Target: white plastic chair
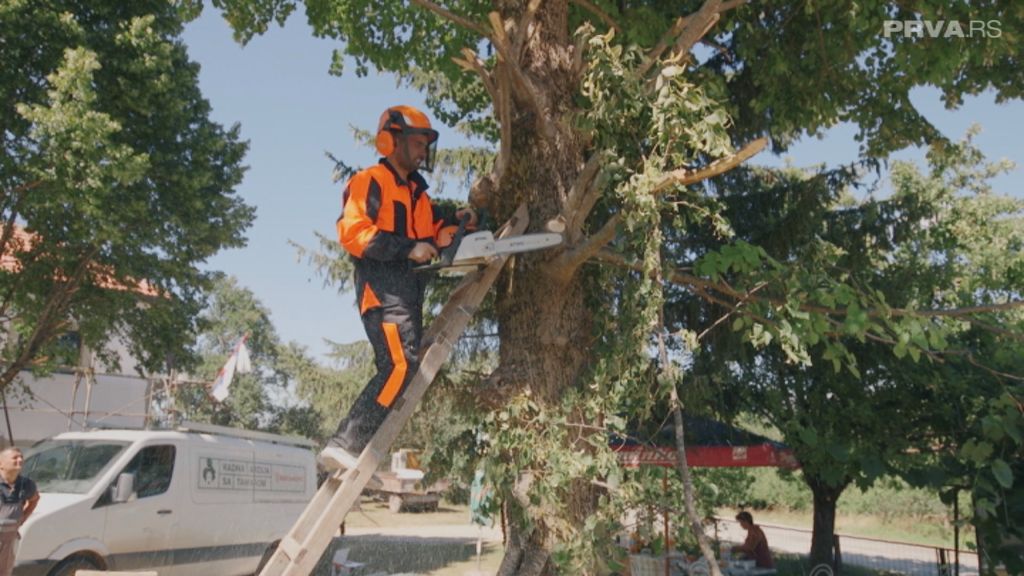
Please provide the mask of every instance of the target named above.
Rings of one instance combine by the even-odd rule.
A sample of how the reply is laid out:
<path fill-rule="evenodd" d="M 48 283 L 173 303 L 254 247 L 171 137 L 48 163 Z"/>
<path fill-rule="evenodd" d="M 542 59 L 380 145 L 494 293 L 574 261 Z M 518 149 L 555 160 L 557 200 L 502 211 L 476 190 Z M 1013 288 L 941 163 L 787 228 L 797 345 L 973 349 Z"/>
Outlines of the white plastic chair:
<path fill-rule="evenodd" d="M 336 551 L 332 559 L 332 576 L 349 576 L 357 574 L 366 564 L 348 560 L 350 548 L 343 548 Z"/>

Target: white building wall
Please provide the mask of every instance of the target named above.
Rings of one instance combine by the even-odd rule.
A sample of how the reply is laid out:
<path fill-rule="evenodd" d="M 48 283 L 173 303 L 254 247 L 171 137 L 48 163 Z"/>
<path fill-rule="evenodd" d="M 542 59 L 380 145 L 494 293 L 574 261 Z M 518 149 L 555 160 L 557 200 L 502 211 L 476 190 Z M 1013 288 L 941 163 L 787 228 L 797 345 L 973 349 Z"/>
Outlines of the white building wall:
<path fill-rule="evenodd" d="M 9 394 L 7 400 L 8 407 L 6 415 L 0 410 L 0 437 L 5 445 L 9 442 L 8 433 L 12 433 L 15 445 L 25 447 L 64 431 L 81 430 L 88 426 L 142 428 L 146 421 L 150 386 L 148 381 L 138 375 L 137 363 L 123 342 L 115 338 L 106 347 L 119 358 L 119 370 L 107 365 L 86 351 L 82 353 L 80 365 L 93 368 L 94 374 L 90 377 L 79 375 L 69 368 L 38 379 L 30 371 L 23 371 L 19 377 L 24 387 L 31 391 L 31 395 Z"/>
<path fill-rule="evenodd" d="M 145 422 L 147 405 L 147 380 L 138 377 L 121 375 L 99 374 L 90 379 L 71 373 L 55 373 L 43 378 L 37 378 L 29 372 L 23 372 L 20 378 L 35 398 L 8 399 L 9 422 L 15 445 L 27 446 L 59 433 L 71 430 L 83 430 L 87 424 L 115 427 L 142 428 Z M 8 431 L 7 417 L 0 413 L 0 433 L 6 438 Z"/>

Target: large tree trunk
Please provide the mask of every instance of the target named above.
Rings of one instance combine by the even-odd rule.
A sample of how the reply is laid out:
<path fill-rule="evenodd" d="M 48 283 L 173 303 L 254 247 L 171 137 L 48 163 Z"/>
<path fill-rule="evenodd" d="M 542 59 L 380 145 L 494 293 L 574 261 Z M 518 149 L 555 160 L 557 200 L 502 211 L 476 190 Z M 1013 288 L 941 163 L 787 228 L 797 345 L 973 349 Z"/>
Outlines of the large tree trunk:
<path fill-rule="evenodd" d="M 810 561 L 811 566 L 826 564 L 837 570 L 834 551 L 835 524 L 837 504 L 838 500 L 848 483 L 844 482 L 837 487 L 814 475 L 806 474 L 805 479 L 813 494 L 813 528 Z"/>
<path fill-rule="evenodd" d="M 528 204 L 531 221 L 529 231 L 536 231 L 562 212 L 565 195 L 573 185 L 583 166 L 583 148 L 571 126 L 573 76 L 570 39 L 567 35 L 567 4 L 563 2 L 542 2 L 533 20 L 531 33 L 520 35 L 523 45 L 521 62 L 530 62 L 530 69 L 521 69 L 539 98 L 525 101 L 518 90 L 509 107 L 509 137 L 498 171 L 498 187 L 490 203 L 500 217 L 510 214 L 521 202 Z M 577 383 L 590 358 L 591 315 L 584 301 L 584 288 L 578 274 L 553 274 L 551 261 L 558 253 L 557 249 L 518 256 L 499 281 L 497 306 L 500 340 L 498 379 L 504 394 L 526 393 L 543 409 L 558 410 L 565 392 Z M 533 520 L 533 530 L 528 533 L 514 523 L 510 524 L 505 557 L 498 574 L 533 575 L 554 573 L 549 553 L 555 542 L 540 510 L 530 510 L 529 499 L 521 495 L 505 505 L 522 506 Z M 581 524 L 594 507 L 593 489 L 582 481 L 569 492 L 568 513 Z M 515 24 L 522 21 L 523 2 L 499 2 L 500 12 L 512 37 L 516 36 Z M 498 82 L 516 83 L 511 69 L 498 65 Z M 531 470 L 521 470 L 524 493 Z M 544 462 L 534 462 L 535 471 L 543 475 Z"/>

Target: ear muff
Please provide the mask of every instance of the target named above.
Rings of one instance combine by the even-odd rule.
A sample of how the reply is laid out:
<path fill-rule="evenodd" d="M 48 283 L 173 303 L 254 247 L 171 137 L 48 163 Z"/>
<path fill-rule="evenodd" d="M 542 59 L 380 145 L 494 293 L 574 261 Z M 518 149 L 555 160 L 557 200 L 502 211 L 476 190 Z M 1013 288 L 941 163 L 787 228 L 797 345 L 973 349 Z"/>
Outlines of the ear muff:
<path fill-rule="evenodd" d="M 377 132 L 375 143 L 376 149 L 381 156 L 389 156 L 394 152 L 395 146 L 395 140 L 393 135 L 387 130 Z"/>
<path fill-rule="evenodd" d="M 378 129 L 375 140 L 375 146 L 378 152 L 383 156 L 389 156 L 394 152 L 396 144 L 393 131 L 403 131 L 405 123 L 400 111 L 389 108 L 382 113 L 378 125 Z"/>

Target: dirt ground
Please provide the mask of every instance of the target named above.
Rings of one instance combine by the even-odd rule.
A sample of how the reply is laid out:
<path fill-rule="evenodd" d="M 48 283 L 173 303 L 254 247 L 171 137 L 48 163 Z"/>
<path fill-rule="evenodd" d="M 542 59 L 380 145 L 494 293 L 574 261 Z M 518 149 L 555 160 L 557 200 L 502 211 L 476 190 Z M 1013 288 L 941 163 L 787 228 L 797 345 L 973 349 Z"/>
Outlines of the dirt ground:
<path fill-rule="evenodd" d="M 503 553 L 501 527 L 480 527 L 471 523 L 468 507 L 443 503 L 437 512 L 393 513 L 382 503 L 364 501 L 360 510 L 351 512 L 346 520 L 344 536 L 336 538 L 315 574 L 319 576 L 333 576 L 330 561 L 336 550 L 348 548 L 348 560 L 366 564 L 355 574 L 366 575 L 488 576 L 496 573 Z M 481 555 L 477 557 L 478 539 L 481 546 Z"/>

